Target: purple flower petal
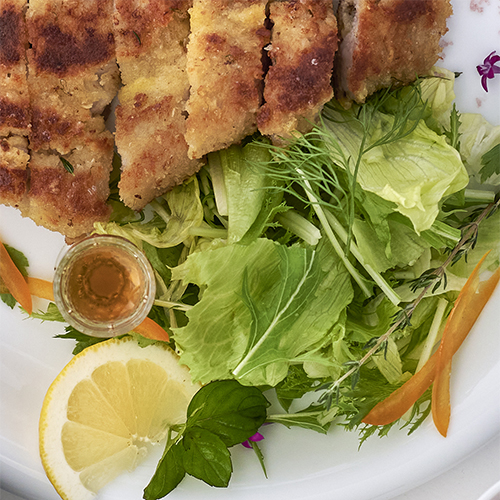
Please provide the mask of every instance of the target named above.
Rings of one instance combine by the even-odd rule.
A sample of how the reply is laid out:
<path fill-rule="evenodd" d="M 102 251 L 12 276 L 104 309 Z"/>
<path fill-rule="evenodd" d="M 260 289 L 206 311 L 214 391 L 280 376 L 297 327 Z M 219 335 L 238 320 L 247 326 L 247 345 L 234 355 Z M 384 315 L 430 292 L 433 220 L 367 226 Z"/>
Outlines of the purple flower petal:
<path fill-rule="evenodd" d="M 247 448 L 252 448 L 250 441 L 254 442 L 258 442 L 264 439 L 264 436 L 258 432 L 257 432 L 246 441 L 242 442 L 243 443 L 241 444 Z"/>
<path fill-rule="evenodd" d="M 493 51 L 484 59 L 483 64 L 476 66 L 477 71 L 481 77 L 481 84 L 484 90 L 488 93 L 487 82 L 488 79 L 493 79 L 496 74 L 500 73 L 500 67 L 496 66 L 495 64 L 500 61 L 500 56 L 496 54 L 496 51 Z"/>
<path fill-rule="evenodd" d="M 487 75 L 483 75 L 481 79 L 481 84 L 483 88 L 486 92 L 488 92 L 487 83 L 488 78 Z"/>

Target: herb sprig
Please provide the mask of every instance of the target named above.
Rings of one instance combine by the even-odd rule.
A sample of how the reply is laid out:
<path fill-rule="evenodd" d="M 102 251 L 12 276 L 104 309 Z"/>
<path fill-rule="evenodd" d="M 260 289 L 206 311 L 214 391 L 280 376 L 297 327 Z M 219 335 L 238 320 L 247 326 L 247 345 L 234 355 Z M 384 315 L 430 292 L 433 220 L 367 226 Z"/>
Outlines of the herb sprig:
<path fill-rule="evenodd" d="M 144 491 L 144 499 L 149 500 L 156 500 L 170 493 L 182 480 L 187 473 L 215 487 L 227 487 L 232 473 L 232 465 L 229 448 L 245 441 L 255 434 L 266 418 L 267 408 L 270 404 L 258 388 L 242 385 L 235 380 L 214 381 L 200 389 L 195 395 L 188 406 L 186 423 L 171 427 L 168 435 L 165 451 L 150 482 Z M 258 455 L 260 462 L 263 457 Z"/>
<path fill-rule="evenodd" d="M 341 384 L 351 376 L 351 388 L 355 387 L 360 378 L 360 369 L 370 358 L 380 350 L 394 332 L 404 329 L 411 324 L 411 317 L 418 305 L 430 290 L 435 290 L 436 284 L 440 285 L 442 280 L 446 280 L 445 271 L 449 265 L 455 263 L 457 259 L 467 255 L 467 252 L 474 248 L 474 244 L 476 240 L 480 223 L 485 219 L 491 216 L 500 207 L 500 199 L 482 210 L 475 220 L 467 224 L 463 229 L 463 236 L 457 245 L 450 251 L 448 256 L 441 266 L 423 273 L 420 277 L 413 281 L 412 286 L 414 291 L 421 289 L 420 293 L 414 301 L 409 303 L 397 313 L 391 326 L 385 333 L 371 343 L 371 347 L 361 359 L 350 362 L 345 366 L 351 366 L 344 374 L 328 386 L 319 399 L 319 403 L 331 404 L 334 395 L 338 398 Z"/>

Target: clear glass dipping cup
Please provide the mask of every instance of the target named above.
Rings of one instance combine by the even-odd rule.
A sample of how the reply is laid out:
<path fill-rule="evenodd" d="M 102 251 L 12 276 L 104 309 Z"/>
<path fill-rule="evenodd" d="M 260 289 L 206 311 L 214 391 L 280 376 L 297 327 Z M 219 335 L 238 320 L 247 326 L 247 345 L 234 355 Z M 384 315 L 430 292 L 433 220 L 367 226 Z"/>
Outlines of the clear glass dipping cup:
<path fill-rule="evenodd" d="M 112 337 L 130 332 L 146 318 L 153 304 L 156 288 L 155 275 L 150 263 L 142 251 L 125 238 L 109 235 L 93 235 L 73 244 L 60 259 L 56 268 L 53 285 L 55 303 L 65 320 L 78 331 L 94 337 Z"/>

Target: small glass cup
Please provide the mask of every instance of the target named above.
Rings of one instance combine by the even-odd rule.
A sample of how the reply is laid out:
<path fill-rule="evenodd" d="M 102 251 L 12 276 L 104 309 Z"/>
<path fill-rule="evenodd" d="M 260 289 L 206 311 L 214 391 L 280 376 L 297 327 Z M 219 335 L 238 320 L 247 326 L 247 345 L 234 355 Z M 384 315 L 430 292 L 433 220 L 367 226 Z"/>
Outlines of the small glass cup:
<path fill-rule="evenodd" d="M 142 251 L 125 238 L 109 235 L 93 235 L 73 244 L 62 257 L 57 265 L 54 280 L 54 294 L 55 302 L 65 320 L 78 331 L 96 337 L 111 337 L 127 333 L 132 330 L 144 320 L 150 311 L 155 297 L 156 285 L 153 269 Z"/>

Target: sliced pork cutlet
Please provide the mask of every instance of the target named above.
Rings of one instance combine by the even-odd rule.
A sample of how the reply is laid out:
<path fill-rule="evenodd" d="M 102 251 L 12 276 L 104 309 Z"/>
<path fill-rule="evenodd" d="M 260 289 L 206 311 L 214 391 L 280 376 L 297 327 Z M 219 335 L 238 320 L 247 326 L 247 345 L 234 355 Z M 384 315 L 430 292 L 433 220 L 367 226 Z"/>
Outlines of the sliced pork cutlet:
<path fill-rule="evenodd" d="M 118 92 L 119 74 L 116 63 L 112 20 L 113 0 L 30 0 L 27 17 L 29 40 L 32 47 L 28 52 L 28 83 L 32 112 L 32 128 L 29 136 L 31 153 L 28 204 L 21 209 L 22 214 L 31 218 L 38 224 L 72 238 L 88 233 L 92 228 L 94 222 L 108 220 L 111 210 L 106 202 L 109 194 L 109 182 L 114 148 L 113 135 L 106 129 L 102 112 Z"/>
<path fill-rule="evenodd" d="M 274 143 L 282 143 L 290 139 L 295 131 L 304 133 L 310 130 L 315 122 L 324 104 L 334 96 L 331 82 L 334 57 L 337 47 L 337 25 L 331 1 L 321 0 L 289 0 L 287 1 L 273 1 L 270 5 L 270 19 L 273 24 L 271 35 L 271 46 L 269 53 L 272 63 L 265 78 L 264 97 L 265 103 L 260 109 L 258 115 L 258 127 L 260 132 L 271 137 Z"/>
<path fill-rule="evenodd" d="M 425 75 L 438 60 L 441 51 L 440 40 L 447 30 L 446 20 L 453 13 L 449 0 L 340 0 L 338 14 L 339 31 L 341 41 L 335 71 L 335 85 L 336 97 L 347 102 L 351 101 L 364 102 L 367 96 L 380 89 L 388 87 L 392 84 L 406 84 L 415 80 L 418 75 Z"/>
<path fill-rule="evenodd" d="M 0 138 L 0 203 L 9 206 L 20 208 L 25 201 L 28 179 L 28 173 L 27 166 L 29 161 L 28 146 L 28 142 L 26 137 L 14 135 L 9 137 Z"/>
<path fill-rule="evenodd" d="M 94 118 L 99 116 L 116 95 L 119 84 L 119 72 L 116 64 L 114 39 L 112 25 L 113 0 L 30 0 L 27 18 L 29 38 L 32 48 L 28 51 L 29 73 L 28 81 L 33 115 L 30 146 L 33 151 L 52 149 L 64 155 L 80 145 L 78 137 L 88 130 L 96 129 Z"/>
<path fill-rule="evenodd" d="M 185 106 L 189 93 L 189 84 L 186 71 L 186 45 L 190 27 L 188 10 L 193 2 L 178 0 L 116 0 L 114 27 L 118 62 L 124 84 L 119 93 L 119 105 L 116 110 L 116 145 L 122 161 L 122 171 L 119 186 L 120 197 L 126 205 L 136 210 L 142 209 L 148 202 L 182 182 L 201 168 L 201 162 L 188 158 L 188 147 L 184 137 L 186 126 Z"/>
<path fill-rule="evenodd" d="M 23 201 L 26 193 L 28 175 L 27 166 L 29 159 L 27 138 L 31 122 L 31 117 L 27 81 L 26 49 L 27 45 L 27 35 L 24 15 L 27 5 L 26 0 L 0 0 L 0 203 L 18 208 Z"/>
<path fill-rule="evenodd" d="M 263 76 L 262 49 L 269 41 L 269 30 L 265 28 L 266 12 L 266 1 L 260 0 L 233 1 L 227 0 L 194 0 L 191 16 L 191 34 L 189 39 L 187 67 L 191 91 L 187 106 L 188 113 L 186 139 L 189 145 L 189 154 L 191 158 L 199 158 L 209 152 L 225 148 L 251 134 L 257 130 L 256 117 L 257 112 L 262 103 L 262 82 Z"/>
<path fill-rule="evenodd" d="M 0 0 L 0 137 L 6 137 L 11 134 L 16 135 L 27 136 L 31 121 L 27 79 L 26 55 L 27 37 L 24 15 L 27 5 L 25 0 Z"/>
<path fill-rule="evenodd" d="M 32 152 L 30 163 L 30 176 L 29 206 L 21 206 L 21 215 L 29 217 L 36 223 L 48 229 L 62 233 L 69 239 L 77 238 L 92 231 L 94 222 L 108 220 L 111 211 L 106 203 L 109 192 L 109 171 L 113 155 L 113 140 L 111 134 L 94 134 L 86 131 L 81 138 L 83 146 L 61 157 L 48 151 Z M 65 168 L 61 159 L 65 159 Z"/>

